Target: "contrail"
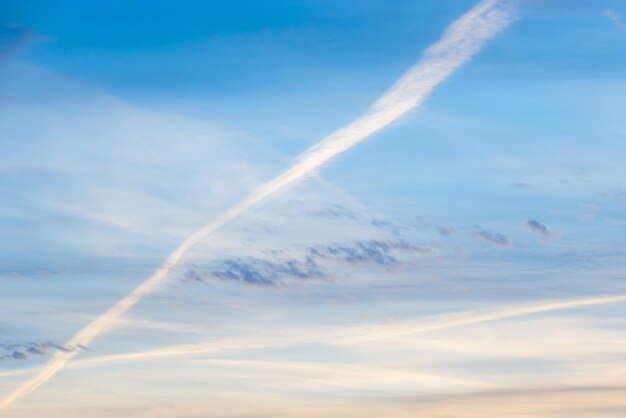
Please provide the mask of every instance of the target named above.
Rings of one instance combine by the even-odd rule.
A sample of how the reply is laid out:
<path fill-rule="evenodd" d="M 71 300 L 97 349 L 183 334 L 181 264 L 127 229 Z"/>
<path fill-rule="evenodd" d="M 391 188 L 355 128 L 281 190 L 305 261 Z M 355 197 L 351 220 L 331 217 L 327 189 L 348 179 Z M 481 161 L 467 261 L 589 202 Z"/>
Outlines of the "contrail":
<path fill-rule="evenodd" d="M 503 6 L 500 0 L 483 0 L 448 27 L 442 38 L 426 50 L 421 60 L 397 81 L 395 85 L 374 103 L 364 115 L 326 137 L 299 156 L 290 167 L 273 179 L 261 185 L 243 200 L 186 238 L 166 259 L 148 279 L 104 313 L 88 324 L 65 344 L 69 347 L 79 347 L 88 345 L 118 318 L 165 280 L 168 274 L 177 264 L 190 247 L 211 233 L 229 222 L 260 202 L 302 179 L 332 158 L 348 149 L 369 136 L 386 127 L 422 102 L 431 91 L 480 50 L 483 43 L 505 28 L 512 20 L 511 8 Z M 52 377 L 77 353 L 73 351 L 57 352 L 37 375 L 27 381 L 0 400 L 0 410 L 8 407 L 21 397 L 33 391 Z"/>
<path fill-rule="evenodd" d="M 466 311 L 451 315 L 445 315 L 436 320 L 420 325 L 406 326 L 394 329 L 383 329 L 364 332 L 358 329 L 353 336 L 344 337 L 334 342 L 338 345 L 352 344 L 416 334 L 440 330 L 493 321 L 542 313 L 598 305 L 626 302 L 626 293 L 617 295 L 580 299 L 547 301 L 489 310 L 480 310 Z"/>
<path fill-rule="evenodd" d="M 399 329 L 372 331 L 360 327 L 335 330 L 331 332 L 306 333 L 294 336 L 291 331 L 286 335 L 260 338 L 233 338 L 204 343 L 177 345 L 139 352 L 105 355 L 78 360 L 68 364 L 68 369 L 85 368 L 107 364 L 148 361 L 166 358 L 205 354 L 229 353 L 275 347 L 281 347 L 312 343 L 334 345 L 349 345 L 441 330 L 494 321 L 543 313 L 602 305 L 626 302 L 626 294 L 588 298 L 546 301 L 501 307 L 496 309 L 479 311 L 475 310 L 464 311 L 452 314 L 446 314 L 437 319 L 420 325 L 408 326 Z M 27 375 L 33 372 L 33 368 L 24 368 L 0 373 L 0 377 Z M 337 339 L 337 335 L 343 336 Z"/>

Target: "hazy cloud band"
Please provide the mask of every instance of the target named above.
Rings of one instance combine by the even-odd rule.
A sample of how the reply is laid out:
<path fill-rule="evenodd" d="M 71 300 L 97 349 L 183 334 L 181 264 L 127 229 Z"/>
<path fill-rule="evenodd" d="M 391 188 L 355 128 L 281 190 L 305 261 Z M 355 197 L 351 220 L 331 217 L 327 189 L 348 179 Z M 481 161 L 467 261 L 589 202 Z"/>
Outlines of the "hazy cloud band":
<path fill-rule="evenodd" d="M 488 310 L 472 310 L 442 315 L 430 320 L 420 320 L 421 323 L 396 326 L 383 326 L 373 330 L 371 326 L 365 327 L 350 327 L 326 332 L 312 333 L 308 331 L 299 335 L 295 332 L 289 332 L 285 335 L 274 335 L 261 338 L 233 338 L 204 343 L 179 345 L 141 352 L 97 356 L 72 362 L 68 367 L 79 368 L 118 363 L 147 361 L 172 357 L 208 354 L 228 353 L 274 347 L 282 347 L 307 343 L 321 343 L 331 345 L 357 345 L 362 343 L 369 344 L 376 341 L 484 323 L 551 312 L 626 302 L 626 294 L 564 300 L 551 300 L 532 303 L 500 307 Z M 0 377 L 28 374 L 32 372 L 32 368 L 24 368 L 0 373 Z"/>
<path fill-rule="evenodd" d="M 100 316 L 88 324 L 67 342 L 66 346 L 77 347 L 89 345 L 93 339 L 101 333 L 147 294 L 161 284 L 191 246 L 260 202 L 302 179 L 333 158 L 373 134 L 388 126 L 421 103 L 431 91 L 480 50 L 484 42 L 494 36 L 508 25 L 512 18 L 510 9 L 504 6 L 500 0 L 484 0 L 450 25 L 441 39 L 426 50 L 421 60 L 396 82 L 394 86 L 375 102 L 365 114 L 322 140 L 299 156 L 291 166 L 276 177 L 260 186 L 239 203 L 189 236 L 171 253 L 153 275 Z M 18 399 L 38 388 L 58 372 L 77 352 L 57 352 L 37 374 L 0 400 L 0 409 L 7 408 Z"/>

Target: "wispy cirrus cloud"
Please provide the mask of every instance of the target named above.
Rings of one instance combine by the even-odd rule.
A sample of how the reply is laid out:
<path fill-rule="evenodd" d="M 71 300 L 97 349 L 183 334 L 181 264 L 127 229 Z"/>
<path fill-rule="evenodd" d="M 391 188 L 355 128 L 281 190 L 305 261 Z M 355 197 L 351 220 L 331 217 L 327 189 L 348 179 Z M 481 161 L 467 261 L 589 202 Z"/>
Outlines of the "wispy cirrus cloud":
<path fill-rule="evenodd" d="M 511 249 L 513 246 L 510 240 L 504 234 L 490 231 L 484 229 L 480 229 L 471 235 L 475 238 L 481 240 L 491 245 L 504 249 Z"/>
<path fill-rule="evenodd" d="M 0 25 L 0 61 L 6 60 L 11 58 L 23 51 L 38 43 L 52 41 L 54 38 L 48 35 L 45 35 L 34 30 L 17 25 Z"/>
<path fill-rule="evenodd" d="M 348 245 L 334 244 L 323 246 L 309 248 L 310 255 L 317 258 L 337 260 L 353 264 L 358 263 L 372 263 L 387 267 L 397 267 L 401 262 L 392 254 L 397 251 L 425 254 L 430 253 L 430 250 L 413 244 L 403 240 L 367 240 L 365 241 L 358 241 Z"/>
<path fill-rule="evenodd" d="M 403 236 L 411 228 L 403 224 L 390 219 L 378 217 L 372 217 L 370 220 L 370 225 L 376 228 L 386 230 L 390 232 L 396 236 Z"/>
<path fill-rule="evenodd" d="M 604 16 L 605 16 L 612 21 L 615 25 L 621 29 L 626 29 L 626 22 L 624 22 L 623 18 L 620 12 L 614 9 L 610 8 L 605 8 L 602 12 Z"/>
<path fill-rule="evenodd" d="M 366 223 L 370 226 L 380 229 L 387 230 L 397 235 L 401 235 L 402 232 L 408 230 L 408 227 L 390 219 L 380 216 L 369 215 L 363 211 L 352 209 L 342 205 L 334 204 L 325 208 L 306 212 L 308 215 L 331 220 L 360 221 Z"/>
<path fill-rule="evenodd" d="M 381 266 L 387 269 L 392 269 L 400 266 L 404 263 L 398 257 L 398 253 L 429 255 L 430 250 L 403 240 L 362 240 L 341 244 L 335 243 L 308 247 L 302 257 L 286 257 L 277 255 L 273 258 L 247 257 L 235 257 L 217 260 L 216 267 L 209 269 L 204 269 L 194 266 L 188 269 L 183 276 L 183 280 L 203 282 L 212 278 L 249 285 L 268 287 L 278 287 L 286 285 L 288 280 L 331 280 L 332 274 L 324 267 L 326 263 L 369 264 Z M 273 251 L 272 254 L 282 254 L 278 251 Z"/>
<path fill-rule="evenodd" d="M 455 228 L 446 226 L 440 226 L 442 225 L 438 226 L 437 227 L 437 232 L 442 236 L 449 236 L 455 233 Z"/>
<path fill-rule="evenodd" d="M 335 204 L 326 208 L 307 212 L 310 215 L 327 219 L 341 219 L 356 220 L 360 218 L 360 215 L 356 212 L 344 206 Z"/>

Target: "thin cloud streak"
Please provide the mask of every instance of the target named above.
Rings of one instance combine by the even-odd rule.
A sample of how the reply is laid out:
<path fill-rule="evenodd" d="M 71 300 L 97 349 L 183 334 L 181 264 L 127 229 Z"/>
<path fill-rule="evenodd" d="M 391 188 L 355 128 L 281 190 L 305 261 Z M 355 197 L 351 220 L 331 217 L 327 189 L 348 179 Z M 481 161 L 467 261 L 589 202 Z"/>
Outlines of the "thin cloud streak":
<path fill-rule="evenodd" d="M 146 295 L 150 293 L 165 281 L 169 272 L 175 267 L 190 247 L 254 206 L 307 176 L 334 157 L 350 148 L 371 135 L 390 125 L 422 102 L 433 89 L 479 51 L 484 42 L 508 26 L 512 19 L 510 7 L 503 7 L 500 0 L 484 0 L 451 24 L 441 39 L 426 50 L 422 59 L 412 68 L 362 116 L 327 137 L 300 155 L 290 167 L 272 180 L 261 185 L 246 198 L 189 236 L 170 254 L 154 274 L 100 316 L 86 326 L 67 342 L 66 346 L 88 346 L 93 340 Z M 57 352 L 39 373 L 0 400 L 0 410 L 7 408 L 20 398 L 34 391 L 58 372 L 77 353 L 73 352 Z"/>
<path fill-rule="evenodd" d="M 0 25 L 0 62 L 7 60 L 19 54 L 19 53 L 40 42 L 47 42 L 55 40 L 51 36 L 45 35 L 30 29 L 15 25 Z"/>
<path fill-rule="evenodd" d="M 605 8 L 602 13 L 608 18 L 615 23 L 615 25 L 621 29 L 626 29 L 626 24 L 623 20 L 621 15 L 617 10 L 609 8 Z"/>
<path fill-rule="evenodd" d="M 422 325 L 406 326 L 395 329 L 383 329 L 379 331 L 369 331 L 359 332 L 354 336 L 340 339 L 337 344 L 352 344 L 385 339 L 441 330 L 505 319 L 555 311 L 606 304 L 626 302 L 626 294 L 619 295 L 560 301 L 545 302 L 515 306 L 502 309 L 496 309 L 489 311 L 468 311 L 452 315 L 446 315 L 442 319 L 433 321 Z"/>
<path fill-rule="evenodd" d="M 326 332 L 312 333 L 308 331 L 298 336 L 293 332 L 289 332 L 285 335 L 278 335 L 260 338 L 234 338 L 205 343 L 179 345 L 141 352 L 106 355 L 77 360 L 67 366 L 72 369 L 119 363 L 146 361 L 165 358 L 224 352 L 231 354 L 235 352 L 267 348 L 292 346 L 300 344 L 350 345 L 454 328 L 488 322 L 549 312 L 626 302 L 626 294 L 619 295 L 580 299 L 545 301 L 537 303 L 504 307 L 488 311 L 471 310 L 443 316 L 440 320 L 429 321 L 424 324 L 393 329 L 383 329 L 371 332 L 371 328 L 354 327 Z M 24 368 L 0 373 L 0 377 L 18 376 L 31 373 L 33 368 Z"/>

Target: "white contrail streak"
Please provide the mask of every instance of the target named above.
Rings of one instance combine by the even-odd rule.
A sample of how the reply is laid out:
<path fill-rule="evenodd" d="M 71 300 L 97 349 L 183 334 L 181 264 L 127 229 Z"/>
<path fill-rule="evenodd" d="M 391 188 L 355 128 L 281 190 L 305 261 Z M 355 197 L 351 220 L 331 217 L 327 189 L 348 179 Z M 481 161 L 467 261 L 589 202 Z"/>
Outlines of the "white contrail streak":
<path fill-rule="evenodd" d="M 484 0 L 450 25 L 441 39 L 426 50 L 422 59 L 412 68 L 362 116 L 322 140 L 299 156 L 290 167 L 273 179 L 261 185 L 243 200 L 195 232 L 181 243 L 152 275 L 128 295 L 86 326 L 67 342 L 67 346 L 76 347 L 89 345 L 92 340 L 157 286 L 161 284 L 191 246 L 260 202 L 300 180 L 331 159 L 369 136 L 391 124 L 423 101 L 428 94 L 459 67 L 479 51 L 483 43 L 506 27 L 512 19 L 510 9 L 502 5 L 500 0 Z M 0 409 L 6 408 L 21 397 L 33 391 L 52 377 L 75 355 L 76 351 L 56 353 L 37 375 L 27 381 L 0 400 Z"/>
<path fill-rule="evenodd" d="M 457 314 L 445 315 L 436 320 L 430 321 L 426 323 L 394 328 L 384 327 L 378 330 L 357 330 L 351 334 L 333 342 L 338 345 L 355 344 L 422 333 L 505 319 L 555 311 L 615 303 L 626 302 L 626 293 L 618 295 L 580 299 L 548 301 L 488 310 L 461 312 Z"/>
<path fill-rule="evenodd" d="M 488 310 L 473 310 L 444 315 L 434 320 L 428 320 L 424 323 L 392 329 L 388 327 L 373 331 L 368 328 L 347 328 L 326 332 L 312 333 L 308 331 L 300 335 L 291 330 L 287 335 L 282 335 L 259 338 L 234 338 L 205 343 L 178 345 L 140 352 L 105 355 L 78 360 L 71 363 L 66 367 L 73 369 L 120 363 L 149 361 L 157 359 L 205 354 L 229 353 L 275 347 L 281 347 L 308 344 L 346 345 L 363 343 L 465 326 L 549 312 L 626 302 L 626 294 L 603 296 L 590 298 L 544 301 L 504 307 Z M 0 372 L 0 377 L 27 375 L 33 372 L 32 367 L 4 372 Z"/>

